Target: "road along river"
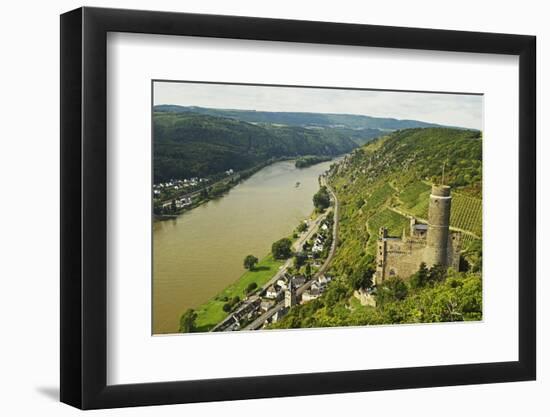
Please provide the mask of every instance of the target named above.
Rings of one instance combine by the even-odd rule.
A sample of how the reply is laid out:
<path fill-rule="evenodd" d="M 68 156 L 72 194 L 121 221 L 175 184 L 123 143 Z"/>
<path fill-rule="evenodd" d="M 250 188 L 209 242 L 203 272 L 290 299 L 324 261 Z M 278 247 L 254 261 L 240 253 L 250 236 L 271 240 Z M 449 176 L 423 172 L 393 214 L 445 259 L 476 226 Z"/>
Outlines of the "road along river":
<path fill-rule="evenodd" d="M 264 168 L 231 190 L 221 198 L 209 202 L 181 215 L 177 219 L 155 222 L 153 228 L 153 330 L 155 334 L 177 332 L 179 317 L 188 308 L 194 308 L 205 302 L 241 276 L 244 271 L 243 258 L 251 253 L 261 259 L 270 251 L 272 243 L 282 237 L 289 235 L 299 222 L 311 214 L 313 209 L 312 196 L 319 189 L 318 176 L 329 168 L 334 161 L 325 162 L 301 169 L 295 168 L 294 161 L 282 161 Z"/>

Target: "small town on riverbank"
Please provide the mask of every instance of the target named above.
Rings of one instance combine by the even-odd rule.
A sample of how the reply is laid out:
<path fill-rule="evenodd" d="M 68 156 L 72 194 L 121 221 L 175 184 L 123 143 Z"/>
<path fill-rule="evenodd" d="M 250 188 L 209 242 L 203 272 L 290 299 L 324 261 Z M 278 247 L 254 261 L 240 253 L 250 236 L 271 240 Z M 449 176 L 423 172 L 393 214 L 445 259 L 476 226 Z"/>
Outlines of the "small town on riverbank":
<path fill-rule="evenodd" d="M 247 169 L 237 171 L 232 168 L 227 169 L 220 173 L 206 177 L 193 177 L 181 179 L 171 179 L 153 184 L 152 190 L 153 196 L 153 215 L 155 220 L 166 220 L 173 219 L 184 212 L 199 206 L 213 199 L 220 197 L 236 185 L 245 180 L 263 168 L 277 162 L 292 159 L 291 157 L 279 157 L 277 158 L 271 158 L 264 162 Z M 317 162 L 328 160 L 326 158 L 317 160 Z"/>
<path fill-rule="evenodd" d="M 228 317 L 214 327 L 210 331 L 223 331 L 256 330 L 265 328 L 279 320 L 286 315 L 291 308 L 300 303 L 305 303 L 320 297 L 332 279 L 326 272 L 336 249 L 338 230 L 338 209 L 336 196 L 330 188 L 325 183 L 326 179 L 324 175 L 319 178 L 322 185 L 321 193 L 326 192 L 330 199 L 323 205 L 318 205 L 316 209 L 321 211 L 316 219 L 312 221 L 305 220 L 296 230 L 300 233 L 291 246 L 295 257 L 286 261 L 276 274 L 264 284 L 248 294 L 244 300 L 234 306 Z"/>
<path fill-rule="evenodd" d="M 299 223 L 292 234 L 273 243 L 271 253 L 260 261 L 253 255 L 246 256 L 244 263 L 248 271 L 236 282 L 211 300 L 196 309 L 188 309 L 182 316 L 180 322 L 180 332 L 209 331 L 214 332 L 264 329 L 280 320 L 296 305 L 306 303 L 320 297 L 326 289 L 332 278 L 327 272 L 336 249 L 338 240 L 338 201 L 334 192 L 327 183 L 326 171 L 318 177 L 319 191 L 313 196 L 314 210 L 311 216 Z M 266 258 L 277 263 L 272 275 L 258 275 L 264 267 Z M 223 313 L 219 314 L 221 301 Z M 242 289 L 242 294 L 238 291 L 233 289 Z"/>

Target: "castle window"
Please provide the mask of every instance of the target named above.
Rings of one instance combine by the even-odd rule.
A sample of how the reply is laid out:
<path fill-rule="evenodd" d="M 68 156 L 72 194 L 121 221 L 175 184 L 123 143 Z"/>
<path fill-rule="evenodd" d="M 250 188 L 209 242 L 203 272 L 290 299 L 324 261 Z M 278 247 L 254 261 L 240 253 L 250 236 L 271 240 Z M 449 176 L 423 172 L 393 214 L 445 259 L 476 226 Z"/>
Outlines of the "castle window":
<path fill-rule="evenodd" d="M 395 270 L 392 268 L 391 268 L 389 272 L 390 277 L 391 276 L 395 276 L 396 274 Z"/>

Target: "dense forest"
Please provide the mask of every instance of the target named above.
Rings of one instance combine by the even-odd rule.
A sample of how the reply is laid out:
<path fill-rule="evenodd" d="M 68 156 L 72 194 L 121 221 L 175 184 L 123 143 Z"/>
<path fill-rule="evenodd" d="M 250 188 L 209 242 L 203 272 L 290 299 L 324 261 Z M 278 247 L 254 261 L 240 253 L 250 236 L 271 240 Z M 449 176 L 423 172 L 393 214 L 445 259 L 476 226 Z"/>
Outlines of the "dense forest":
<path fill-rule="evenodd" d="M 287 316 L 270 327 L 275 328 L 289 328 L 448 321 L 479 320 L 482 314 L 482 246 L 481 242 L 482 140 L 480 131 L 456 129 L 429 128 L 401 130 L 375 140 L 353 152 L 342 163 L 333 165 L 329 173 L 329 182 L 337 194 L 340 206 L 340 224 L 338 248 L 329 272 L 335 279 L 318 299 L 292 308 Z M 463 241 L 460 271 L 446 270 L 436 267 L 426 268 L 424 264 L 414 276 L 392 278 L 373 292 L 377 306 L 363 306 L 353 295 L 355 290 L 371 287 L 375 264 L 375 245 L 378 228 L 385 225 L 392 236 L 400 236 L 409 224 L 408 214 L 423 219 L 427 218 L 427 205 L 431 183 L 442 183 L 452 185 L 453 201 L 451 213 L 451 229 L 462 231 Z"/>
<path fill-rule="evenodd" d="M 291 126 L 256 125 L 238 120 L 191 113 L 175 113 L 161 112 L 154 114 L 154 179 L 155 183 L 174 178 L 205 177 L 231 169 L 238 171 L 250 168 L 273 158 L 292 157 L 307 155 L 333 156 L 349 152 L 365 141 L 372 139 L 369 131 L 363 138 L 360 131 L 351 131 L 347 129 L 309 129 L 301 127 Z"/>

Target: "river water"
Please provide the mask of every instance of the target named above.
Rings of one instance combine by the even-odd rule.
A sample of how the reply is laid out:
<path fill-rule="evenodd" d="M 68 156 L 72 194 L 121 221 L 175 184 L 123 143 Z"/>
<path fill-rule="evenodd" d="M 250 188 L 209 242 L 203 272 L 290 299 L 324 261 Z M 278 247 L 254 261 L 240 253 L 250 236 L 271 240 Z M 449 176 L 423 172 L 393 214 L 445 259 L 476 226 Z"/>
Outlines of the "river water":
<path fill-rule="evenodd" d="M 245 270 L 242 265 L 245 255 L 253 254 L 260 259 L 269 252 L 274 241 L 290 234 L 300 221 L 310 215 L 313 209 L 312 196 L 319 189 L 318 176 L 329 168 L 334 161 L 325 162 L 301 169 L 295 168 L 293 160 L 276 163 L 264 168 L 232 189 L 223 197 L 206 203 L 181 215 L 176 219 L 153 223 L 153 330 L 155 334 L 176 332 L 180 315 L 188 308 L 195 308 L 211 298 L 242 275 Z"/>

